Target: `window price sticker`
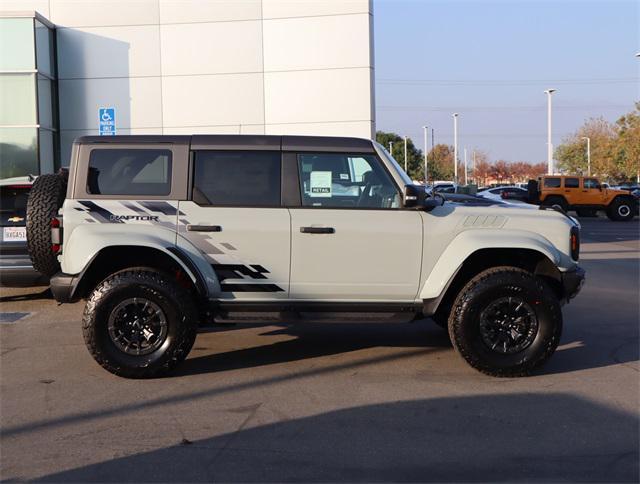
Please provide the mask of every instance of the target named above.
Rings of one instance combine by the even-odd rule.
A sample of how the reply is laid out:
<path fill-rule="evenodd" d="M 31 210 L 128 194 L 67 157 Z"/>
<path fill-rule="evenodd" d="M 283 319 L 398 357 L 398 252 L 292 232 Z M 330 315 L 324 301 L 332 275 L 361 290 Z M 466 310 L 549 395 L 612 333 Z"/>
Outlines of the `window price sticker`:
<path fill-rule="evenodd" d="M 310 175 L 310 197 L 329 198 L 332 196 L 332 171 L 312 171 Z"/>

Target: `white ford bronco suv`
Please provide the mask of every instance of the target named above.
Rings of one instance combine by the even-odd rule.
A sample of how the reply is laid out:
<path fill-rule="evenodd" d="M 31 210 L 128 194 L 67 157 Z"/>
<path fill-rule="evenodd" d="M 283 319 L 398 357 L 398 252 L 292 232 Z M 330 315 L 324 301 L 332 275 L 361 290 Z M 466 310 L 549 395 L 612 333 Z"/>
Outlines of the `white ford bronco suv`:
<path fill-rule="evenodd" d="M 37 178 L 28 201 L 27 240 L 35 268 L 51 276 L 51 289 L 58 303 L 87 299 L 82 324 L 85 341 L 94 359 L 108 371 L 125 377 L 144 378 L 165 374 L 186 358 L 194 342 L 199 324 L 219 318 L 246 320 L 249 312 L 257 319 L 278 317 L 280 321 L 410 321 L 428 316 L 448 330 L 453 346 L 472 367 L 494 376 L 524 376 L 544 363 L 555 352 L 562 330 L 561 305 L 577 294 L 584 280 L 584 271 L 578 267 L 579 225 L 558 208 L 523 209 L 512 206 L 446 202 L 440 196 L 428 197 L 423 187 L 416 186 L 381 145 L 366 139 L 296 136 L 196 135 L 84 137 L 75 140 L 68 172 Z"/>

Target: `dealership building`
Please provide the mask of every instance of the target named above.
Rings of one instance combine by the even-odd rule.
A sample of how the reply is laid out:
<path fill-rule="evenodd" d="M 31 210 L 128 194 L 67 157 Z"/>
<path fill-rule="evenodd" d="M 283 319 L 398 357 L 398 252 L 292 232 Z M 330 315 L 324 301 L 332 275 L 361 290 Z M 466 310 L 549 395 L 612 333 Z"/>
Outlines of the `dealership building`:
<path fill-rule="evenodd" d="M 373 137 L 375 132 L 373 37 L 373 10 L 369 0 L 0 0 L 0 178 L 45 173 L 67 165 L 72 141 L 81 135 L 144 134 L 304 134 Z"/>

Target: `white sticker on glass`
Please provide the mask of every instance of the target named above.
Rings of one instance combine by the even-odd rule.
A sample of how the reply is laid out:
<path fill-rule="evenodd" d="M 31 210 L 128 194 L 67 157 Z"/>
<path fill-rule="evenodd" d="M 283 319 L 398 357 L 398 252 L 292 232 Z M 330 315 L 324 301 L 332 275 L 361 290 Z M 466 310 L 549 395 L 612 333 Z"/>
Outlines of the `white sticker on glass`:
<path fill-rule="evenodd" d="M 317 197 L 330 198 L 332 195 L 332 171 L 312 171 L 310 175 L 310 197 Z"/>

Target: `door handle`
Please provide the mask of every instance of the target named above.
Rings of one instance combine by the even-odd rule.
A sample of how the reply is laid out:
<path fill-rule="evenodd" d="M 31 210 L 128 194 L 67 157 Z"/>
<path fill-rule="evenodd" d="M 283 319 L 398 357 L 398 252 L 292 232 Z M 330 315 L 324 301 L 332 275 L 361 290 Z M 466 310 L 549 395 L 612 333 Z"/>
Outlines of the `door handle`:
<path fill-rule="evenodd" d="M 222 227 L 218 225 L 201 225 L 187 224 L 187 228 L 186 226 L 187 231 L 200 232 L 220 232 L 222 231 Z"/>
<path fill-rule="evenodd" d="M 331 234 L 335 233 L 335 229 L 331 227 L 300 227 L 300 232 L 302 233 L 317 234 Z"/>

